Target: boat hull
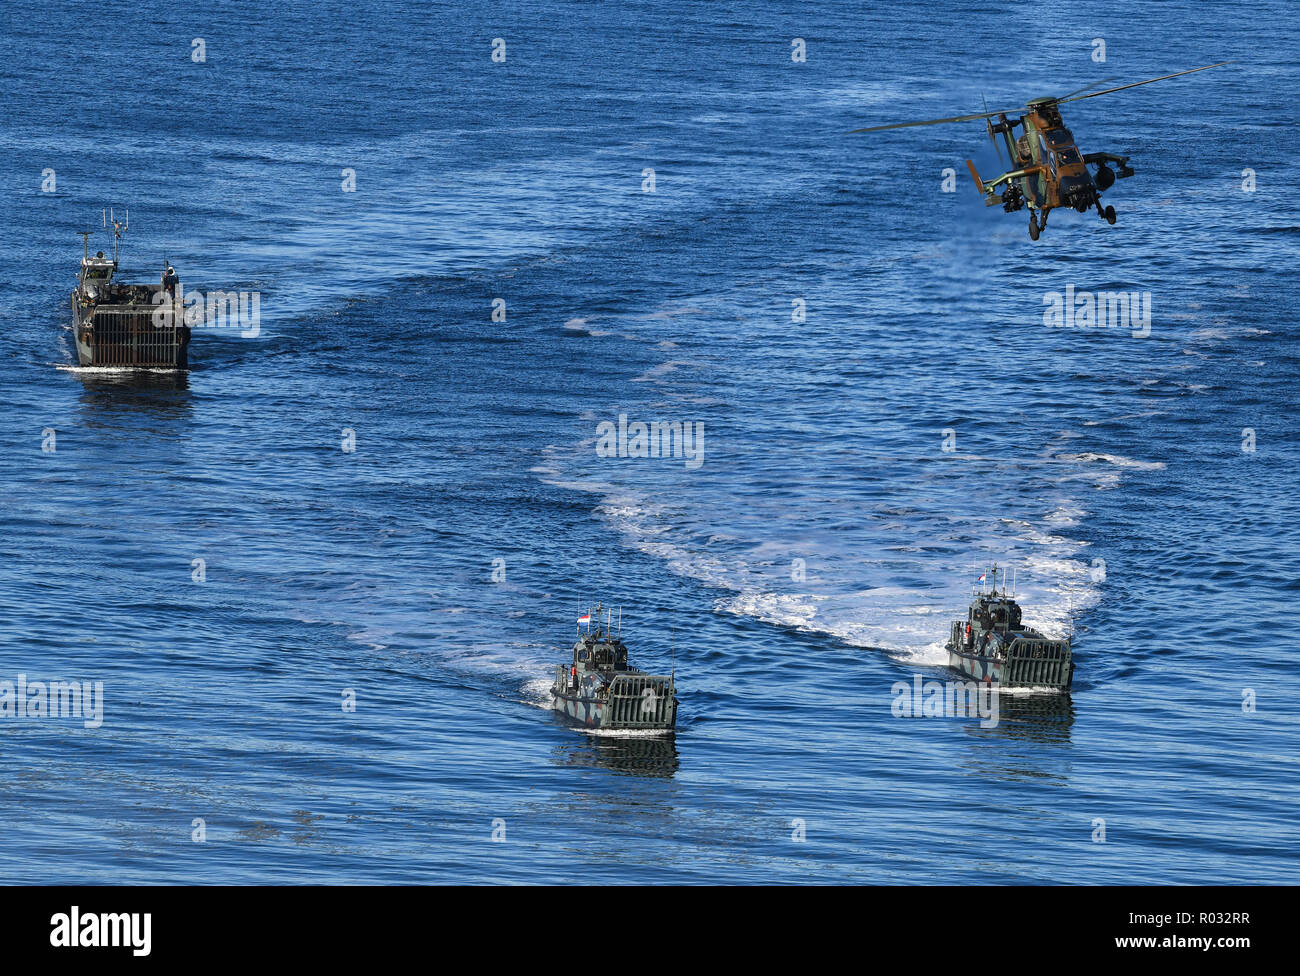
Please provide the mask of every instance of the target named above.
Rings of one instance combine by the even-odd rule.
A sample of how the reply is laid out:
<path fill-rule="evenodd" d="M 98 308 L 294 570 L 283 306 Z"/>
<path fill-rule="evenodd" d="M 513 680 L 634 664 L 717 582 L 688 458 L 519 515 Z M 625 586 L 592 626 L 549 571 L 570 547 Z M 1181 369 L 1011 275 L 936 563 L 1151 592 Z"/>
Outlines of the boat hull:
<path fill-rule="evenodd" d="M 151 303 L 138 303 L 90 306 L 79 305 L 75 291 L 71 299 L 75 318 L 75 340 L 79 365 L 86 367 L 124 367 L 183 370 L 188 368 L 188 351 L 191 329 L 182 324 L 157 324 L 155 319 L 163 306 Z M 174 317 L 176 322 L 184 321 L 179 314 Z"/>
<path fill-rule="evenodd" d="M 953 649 L 949 644 L 948 651 L 948 663 L 950 667 L 978 681 L 1001 684 L 1001 662 L 995 658 L 966 653 Z"/>
<path fill-rule="evenodd" d="M 563 667 L 557 667 L 555 681 L 552 687 L 553 708 L 568 719 L 587 728 L 607 730 L 655 732 L 667 734 L 675 730 L 677 702 L 673 680 L 670 676 L 644 674 L 639 672 L 618 672 L 611 677 L 593 673 L 581 674 L 575 687 Z"/>
<path fill-rule="evenodd" d="M 980 682 L 997 684 L 1002 687 L 1049 688 L 1067 692 L 1072 684 L 1074 665 L 1068 651 L 1062 656 L 1046 656 L 1036 657 L 1029 654 L 1014 654 L 1007 656 L 984 655 L 948 643 L 947 648 L 949 667 Z"/>
<path fill-rule="evenodd" d="M 577 695 L 561 693 L 554 693 L 554 709 L 573 721 L 587 727 L 601 727 L 603 722 L 603 702 Z"/>

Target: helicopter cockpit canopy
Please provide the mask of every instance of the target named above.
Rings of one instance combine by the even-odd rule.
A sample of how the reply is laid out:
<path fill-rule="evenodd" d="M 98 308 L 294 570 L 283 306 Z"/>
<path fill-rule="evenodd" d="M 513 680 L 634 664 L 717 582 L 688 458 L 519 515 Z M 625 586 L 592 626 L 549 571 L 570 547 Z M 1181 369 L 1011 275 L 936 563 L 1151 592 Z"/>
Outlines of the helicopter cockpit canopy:
<path fill-rule="evenodd" d="M 1083 160 L 1076 148 L 1069 146 L 1057 152 L 1057 158 L 1058 164 L 1062 166 L 1077 165 L 1083 165 Z"/>
<path fill-rule="evenodd" d="M 1049 129 L 1044 131 L 1044 136 L 1049 146 L 1056 149 L 1073 145 L 1073 139 L 1069 131 L 1064 128 Z"/>

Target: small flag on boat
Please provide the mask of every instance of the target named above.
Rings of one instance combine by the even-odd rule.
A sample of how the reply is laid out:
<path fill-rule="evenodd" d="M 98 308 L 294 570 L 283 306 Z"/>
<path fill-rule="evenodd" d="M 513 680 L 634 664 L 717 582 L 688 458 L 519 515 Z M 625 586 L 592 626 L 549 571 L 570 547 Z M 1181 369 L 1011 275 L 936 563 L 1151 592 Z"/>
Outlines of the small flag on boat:
<path fill-rule="evenodd" d="M 590 624 L 590 613 L 582 615 L 576 620 L 580 624 Z"/>
<path fill-rule="evenodd" d="M 985 574 L 981 574 L 978 578 L 977 582 L 983 583 L 986 579 L 987 573 Z"/>

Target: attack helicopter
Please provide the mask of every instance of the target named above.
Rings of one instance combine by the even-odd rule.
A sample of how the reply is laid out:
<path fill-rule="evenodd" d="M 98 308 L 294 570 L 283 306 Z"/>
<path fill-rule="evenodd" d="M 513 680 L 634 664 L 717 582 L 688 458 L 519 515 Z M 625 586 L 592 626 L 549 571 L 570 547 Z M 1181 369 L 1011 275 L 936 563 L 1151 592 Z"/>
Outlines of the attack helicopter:
<path fill-rule="evenodd" d="M 1096 82 L 1061 97 L 1040 97 L 1029 101 L 1018 118 L 1009 118 L 1022 110 L 1016 109 L 870 127 L 851 131 L 861 133 L 945 123 L 985 120 L 988 136 L 1002 160 L 997 135 L 1002 136 L 1014 168 L 990 181 L 983 182 L 971 160 L 966 162 L 987 207 L 1001 203 L 1008 214 L 1029 207 L 1029 237 L 1036 241 L 1045 228 L 1052 209 L 1071 208 L 1082 214 L 1094 205 L 1100 217 L 1112 225 L 1117 221 L 1114 206 L 1101 207 L 1100 196 L 1118 179 L 1135 175 L 1127 157 L 1107 152 L 1081 154 L 1063 120 L 1058 106 L 1233 63 L 1227 61 L 1099 91 L 1090 90 L 1115 78 Z M 1090 174 L 1087 166 L 1096 166 L 1095 176 Z M 1013 134 L 1016 127 L 1023 130 L 1017 138 Z"/>

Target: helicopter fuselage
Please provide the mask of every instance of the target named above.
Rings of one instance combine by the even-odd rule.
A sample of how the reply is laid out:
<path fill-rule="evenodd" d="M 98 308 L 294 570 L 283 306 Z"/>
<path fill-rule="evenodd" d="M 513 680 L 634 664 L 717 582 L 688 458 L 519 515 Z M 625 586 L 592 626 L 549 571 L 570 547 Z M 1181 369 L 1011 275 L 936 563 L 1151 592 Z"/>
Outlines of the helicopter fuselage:
<path fill-rule="evenodd" d="M 1082 213 L 1094 205 L 1102 219 L 1114 223 L 1114 208 L 1103 209 L 1100 203 L 1101 193 L 1111 186 L 1116 178 L 1134 175 L 1127 158 L 1108 153 L 1081 154 L 1069 129 L 1065 126 L 1053 100 L 1041 99 L 1030 103 L 1030 111 L 1014 120 L 1001 113 L 996 123 L 987 122 L 990 138 L 1001 135 L 1014 168 L 987 182 L 981 180 L 972 161 L 967 162 L 987 205 L 1002 204 L 1006 212 L 1013 212 L 1028 206 L 1031 212 L 1031 237 L 1036 239 L 1046 225 L 1047 216 L 1053 209 L 1068 208 Z M 1095 178 L 1087 169 L 1090 164 L 1098 167 Z M 1118 175 L 1108 166 L 1113 162 L 1120 166 Z M 1015 129 L 1022 130 L 1017 138 Z"/>

